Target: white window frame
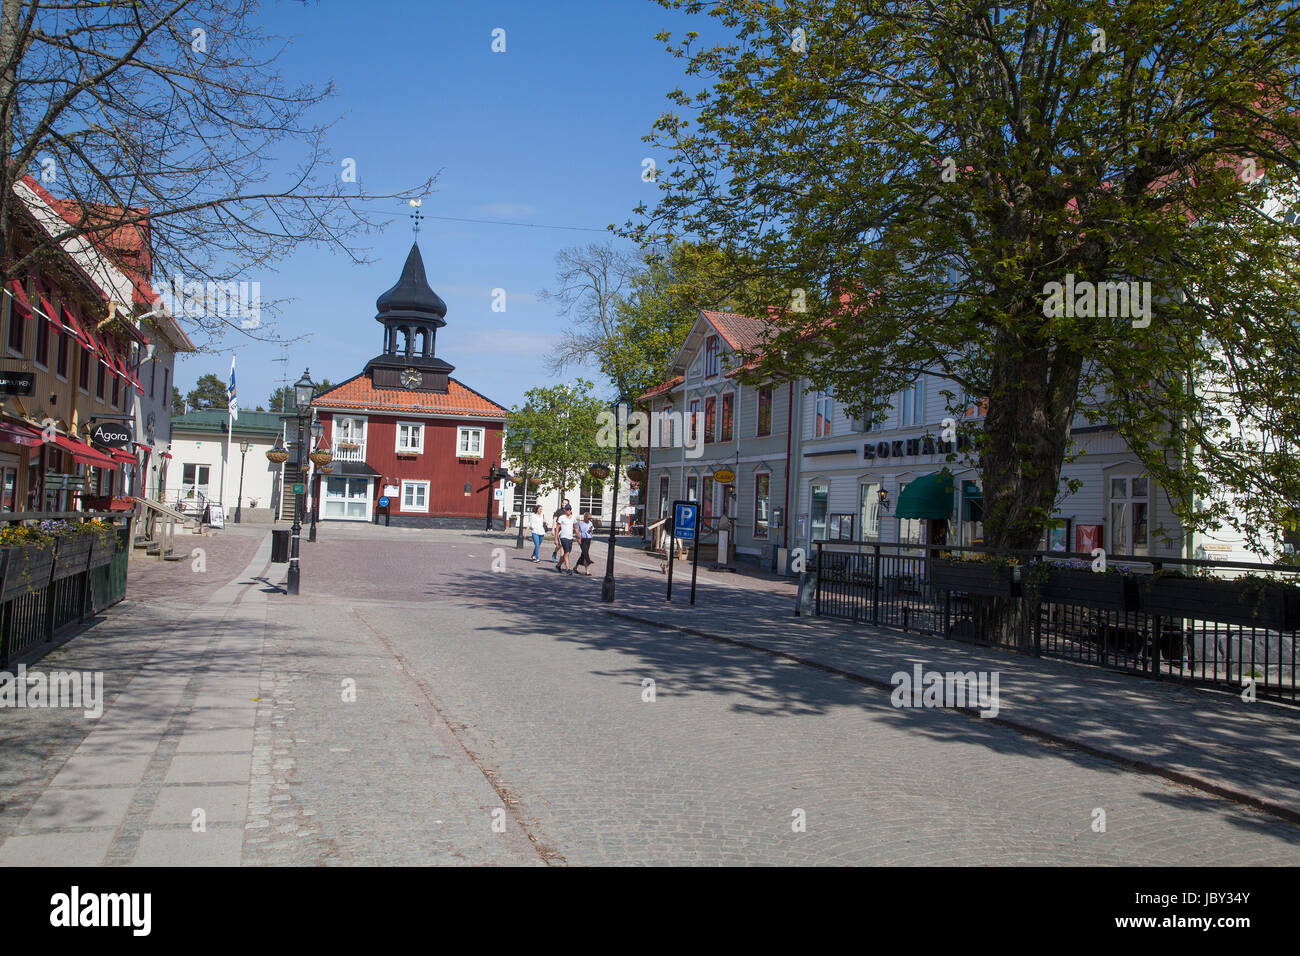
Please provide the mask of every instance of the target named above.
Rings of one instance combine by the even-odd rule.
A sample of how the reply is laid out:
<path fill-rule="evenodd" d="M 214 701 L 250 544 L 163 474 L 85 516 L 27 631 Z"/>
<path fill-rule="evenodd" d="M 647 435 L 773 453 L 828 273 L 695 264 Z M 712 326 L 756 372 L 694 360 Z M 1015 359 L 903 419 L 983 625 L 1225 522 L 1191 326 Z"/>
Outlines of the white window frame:
<path fill-rule="evenodd" d="M 833 437 L 834 429 L 832 422 L 833 406 L 833 399 L 830 393 L 818 390 L 814 395 L 813 439 L 828 437 Z M 824 429 L 819 429 L 818 425 L 819 421 L 824 423 Z"/>
<path fill-rule="evenodd" d="M 430 482 L 426 480 L 416 480 L 402 479 L 400 488 L 402 513 L 429 513 L 429 490 Z M 407 493 L 408 487 L 413 488 L 418 486 L 423 489 L 423 506 L 413 505 L 407 505 Z"/>
<path fill-rule="evenodd" d="M 925 397 L 924 376 L 920 376 L 913 385 L 900 391 L 900 426 L 910 426 L 924 424 L 925 414 Z"/>
<path fill-rule="evenodd" d="M 424 422 L 397 420 L 395 424 L 395 453 L 400 454 L 422 454 L 424 450 L 423 446 L 424 430 Z M 417 440 L 415 446 L 404 446 L 401 440 L 403 427 L 411 429 Z"/>
<path fill-rule="evenodd" d="M 459 426 L 457 437 L 457 458 L 482 458 L 485 438 L 485 427 Z M 478 432 L 478 451 L 463 450 L 466 444 L 464 437 L 471 432 Z"/>
<path fill-rule="evenodd" d="M 368 425 L 368 418 L 364 416 L 334 414 L 332 421 L 331 428 L 332 441 L 354 441 L 364 448 L 366 444 Z M 345 422 L 357 423 L 356 427 L 359 428 L 359 438 L 355 433 L 350 436 L 344 434 L 347 430 L 344 426 Z"/>

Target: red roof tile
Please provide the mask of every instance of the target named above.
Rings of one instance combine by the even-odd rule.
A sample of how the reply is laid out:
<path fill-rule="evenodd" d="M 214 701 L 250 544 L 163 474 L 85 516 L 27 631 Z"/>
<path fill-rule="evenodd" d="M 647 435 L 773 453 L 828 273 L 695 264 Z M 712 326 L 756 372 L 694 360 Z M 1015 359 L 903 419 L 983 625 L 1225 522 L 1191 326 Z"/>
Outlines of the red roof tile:
<path fill-rule="evenodd" d="M 643 402 L 660 395 L 665 394 L 684 382 L 684 376 L 679 375 L 661 384 L 654 387 L 638 397 L 637 401 Z"/>
<path fill-rule="evenodd" d="M 768 320 L 732 313 L 702 310 L 701 314 L 717 329 L 733 350 L 748 352 L 755 351 L 762 342 L 764 329 L 770 324 Z"/>
<path fill-rule="evenodd" d="M 504 419 L 509 415 L 508 410 L 452 378 L 448 379 L 449 391 L 445 393 L 406 390 L 402 388 L 375 388 L 368 375 L 362 373 L 317 396 L 312 404 L 319 407 L 335 407 L 382 412 L 386 411 L 436 415 L 459 415 Z"/>

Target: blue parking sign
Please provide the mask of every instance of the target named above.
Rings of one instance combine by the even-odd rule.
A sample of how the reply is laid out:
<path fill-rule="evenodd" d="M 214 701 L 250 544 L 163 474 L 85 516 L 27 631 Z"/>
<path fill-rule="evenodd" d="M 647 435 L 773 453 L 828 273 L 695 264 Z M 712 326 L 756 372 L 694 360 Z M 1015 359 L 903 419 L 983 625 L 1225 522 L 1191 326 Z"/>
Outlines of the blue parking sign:
<path fill-rule="evenodd" d="M 696 538 L 697 521 L 699 506 L 694 503 L 676 502 L 674 508 L 674 537 L 679 539 L 692 540 Z"/>

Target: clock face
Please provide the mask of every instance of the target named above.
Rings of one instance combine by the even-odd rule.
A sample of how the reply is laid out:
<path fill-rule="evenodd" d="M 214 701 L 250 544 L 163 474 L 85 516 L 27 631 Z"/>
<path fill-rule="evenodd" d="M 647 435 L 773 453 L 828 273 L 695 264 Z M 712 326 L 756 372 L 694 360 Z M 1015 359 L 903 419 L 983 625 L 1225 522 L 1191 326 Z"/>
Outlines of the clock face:
<path fill-rule="evenodd" d="M 422 377 L 419 371 L 413 368 L 408 368 L 401 373 L 400 380 L 404 387 L 408 389 L 414 389 L 420 384 Z"/>

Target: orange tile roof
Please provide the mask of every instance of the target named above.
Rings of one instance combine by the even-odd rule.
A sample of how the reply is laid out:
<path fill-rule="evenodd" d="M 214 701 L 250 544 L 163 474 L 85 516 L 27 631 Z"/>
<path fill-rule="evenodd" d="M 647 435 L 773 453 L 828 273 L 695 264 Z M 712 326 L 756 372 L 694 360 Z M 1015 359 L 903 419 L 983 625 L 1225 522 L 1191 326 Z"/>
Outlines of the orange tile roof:
<path fill-rule="evenodd" d="M 748 352 L 754 351 L 762 342 L 763 331 L 769 324 L 768 320 L 732 313 L 702 310 L 701 314 L 717 329 L 733 350 Z"/>
<path fill-rule="evenodd" d="M 509 414 L 508 410 L 452 378 L 448 379 L 449 391 L 445 393 L 406 390 L 402 388 L 375 388 L 367 374 L 362 373 L 315 397 L 312 404 L 319 407 L 335 407 L 383 412 L 387 411 L 435 415 L 461 415 L 505 420 Z"/>
<path fill-rule="evenodd" d="M 637 398 L 637 401 L 646 401 L 650 399 L 666 393 L 684 382 L 684 376 L 679 375 L 663 383 L 652 388 Z"/>

